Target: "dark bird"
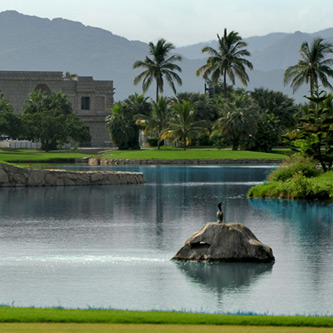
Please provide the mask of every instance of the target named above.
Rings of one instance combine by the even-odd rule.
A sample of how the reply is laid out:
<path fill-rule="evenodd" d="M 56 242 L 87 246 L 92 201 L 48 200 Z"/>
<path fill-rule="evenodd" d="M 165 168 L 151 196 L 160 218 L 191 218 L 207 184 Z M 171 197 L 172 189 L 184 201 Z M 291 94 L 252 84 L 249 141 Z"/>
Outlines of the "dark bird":
<path fill-rule="evenodd" d="M 223 202 L 219 202 L 221 203 L 218 203 L 218 209 L 219 209 L 217 213 L 217 221 L 218 223 L 222 223 L 223 221 L 223 215 L 222 206 Z"/>

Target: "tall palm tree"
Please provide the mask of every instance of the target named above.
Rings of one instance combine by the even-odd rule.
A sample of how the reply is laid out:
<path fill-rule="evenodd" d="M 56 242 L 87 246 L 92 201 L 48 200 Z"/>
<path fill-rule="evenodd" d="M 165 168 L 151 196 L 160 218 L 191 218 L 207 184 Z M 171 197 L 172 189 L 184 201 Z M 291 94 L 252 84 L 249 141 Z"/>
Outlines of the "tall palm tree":
<path fill-rule="evenodd" d="M 173 141 L 180 140 L 183 142 L 185 151 L 187 146 L 191 141 L 192 139 L 198 137 L 202 133 L 208 132 L 207 128 L 208 126 L 206 121 L 195 121 L 194 116 L 195 116 L 194 112 L 193 105 L 188 101 L 183 100 L 182 102 L 177 102 L 171 106 L 174 112 L 172 117 L 170 118 L 168 127 L 163 133 L 162 138 L 172 138 L 175 140 Z"/>
<path fill-rule="evenodd" d="M 250 135 L 254 134 L 257 128 L 258 118 L 258 107 L 253 98 L 246 94 L 238 95 L 236 94 L 231 96 L 230 100 L 226 101 L 223 106 L 222 115 L 216 122 L 215 127 L 215 131 L 222 131 L 222 134 L 229 140 L 232 145 L 232 150 L 238 150 L 239 145 L 244 142 L 248 139 Z"/>
<path fill-rule="evenodd" d="M 246 49 L 247 43 L 243 41 L 237 32 L 232 31 L 228 34 L 226 29 L 224 29 L 224 34 L 221 38 L 217 33 L 218 41 L 218 50 L 207 46 L 202 49 L 202 53 L 208 53 L 209 55 L 206 61 L 206 64 L 199 68 L 196 72 L 197 76 L 203 74 L 204 79 L 210 79 L 214 85 L 218 85 L 218 81 L 222 76 L 223 82 L 224 97 L 227 98 L 227 75 L 234 86 L 235 82 L 235 77 L 237 77 L 242 83 L 246 87 L 249 80 L 245 66 L 252 70 L 253 66 L 252 63 L 244 57 L 250 56 L 250 52 Z"/>
<path fill-rule="evenodd" d="M 287 68 L 284 74 L 284 85 L 290 83 L 294 93 L 301 85 L 310 83 L 310 93 L 312 97 L 317 86 L 320 80 L 324 87 L 328 87 L 332 89 L 332 85 L 328 82 L 328 77 L 333 77 L 333 71 L 330 67 L 333 63 L 333 58 L 327 59 L 326 56 L 329 53 L 333 53 L 333 44 L 324 42 L 324 39 L 316 37 L 310 47 L 307 42 L 302 43 L 299 53 L 301 58 L 297 64 Z"/>
<path fill-rule="evenodd" d="M 170 115 L 170 101 L 166 98 L 160 97 L 158 103 L 154 102 L 152 104 L 152 110 L 150 114 L 138 114 L 135 116 L 136 120 L 136 124 L 139 125 L 144 126 L 145 132 L 152 131 L 156 134 L 158 150 L 160 150 L 160 146 L 163 139 L 162 138 L 163 131 L 167 128 Z"/>
<path fill-rule="evenodd" d="M 173 55 L 169 56 L 169 53 L 176 47 L 171 43 L 167 43 L 164 39 L 160 39 L 155 46 L 151 41 L 149 44 L 149 53 L 151 57 L 150 59 L 147 55 L 143 61 L 138 60 L 133 65 L 133 69 L 142 68 L 145 70 L 134 78 L 134 84 L 137 85 L 141 80 L 143 92 L 146 92 L 154 79 L 156 82 L 156 103 L 158 103 L 160 93 L 163 93 L 164 87 L 164 77 L 176 95 L 175 80 L 180 85 L 182 84 L 182 80 L 175 71 L 182 71 L 180 67 L 173 62 L 182 61 L 182 57 L 178 55 Z"/>

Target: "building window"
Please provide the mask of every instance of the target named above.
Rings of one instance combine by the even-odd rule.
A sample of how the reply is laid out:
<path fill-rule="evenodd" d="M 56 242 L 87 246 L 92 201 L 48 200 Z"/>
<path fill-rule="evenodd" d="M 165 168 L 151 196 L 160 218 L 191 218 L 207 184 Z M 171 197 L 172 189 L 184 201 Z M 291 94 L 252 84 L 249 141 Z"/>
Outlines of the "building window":
<path fill-rule="evenodd" d="M 81 97 L 81 110 L 90 110 L 90 97 Z"/>

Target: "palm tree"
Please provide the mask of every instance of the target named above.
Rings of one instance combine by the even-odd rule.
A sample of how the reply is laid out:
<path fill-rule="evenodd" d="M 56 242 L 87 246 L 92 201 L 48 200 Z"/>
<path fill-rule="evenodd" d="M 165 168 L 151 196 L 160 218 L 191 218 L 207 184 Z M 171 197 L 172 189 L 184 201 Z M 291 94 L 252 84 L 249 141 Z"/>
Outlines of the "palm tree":
<path fill-rule="evenodd" d="M 239 95 L 235 94 L 231 95 L 231 99 L 225 102 L 223 106 L 222 115 L 216 122 L 214 131 L 222 131 L 222 134 L 229 140 L 232 145 L 232 150 L 238 150 L 239 145 L 247 140 L 249 136 L 255 133 L 257 129 L 258 119 L 258 107 L 254 100 L 246 94 Z"/>
<path fill-rule="evenodd" d="M 299 53 L 301 58 L 297 64 L 287 68 L 284 74 L 284 85 L 290 83 L 294 93 L 301 85 L 310 83 L 310 93 L 312 97 L 318 85 L 319 81 L 321 81 L 324 87 L 328 87 L 332 89 L 332 85 L 328 81 L 328 77 L 333 77 L 333 71 L 330 67 L 333 63 L 333 59 L 325 59 L 326 54 L 333 53 L 333 44 L 324 42 L 323 38 L 315 38 L 310 47 L 306 41 L 301 46 Z"/>
<path fill-rule="evenodd" d="M 182 57 L 178 55 L 173 55 L 169 56 L 169 53 L 176 47 L 171 43 L 167 43 L 164 39 L 160 39 L 155 46 L 151 41 L 149 44 L 149 53 L 151 57 L 150 59 L 147 55 L 143 61 L 136 61 L 133 65 L 133 69 L 142 68 L 145 70 L 134 78 L 134 84 L 137 85 L 141 80 L 143 92 L 146 92 L 154 79 L 156 82 L 156 103 L 158 103 L 160 93 L 163 93 L 164 87 L 164 83 L 163 79 L 164 77 L 176 95 L 176 91 L 174 81 L 181 85 L 182 81 L 178 74 L 174 71 L 182 71 L 180 67 L 173 62 L 182 61 Z"/>
<path fill-rule="evenodd" d="M 124 102 L 134 116 L 138 114 L 150 115 L 151 111 L 151 105 L 149 101 L 149 97 L 146 97 L 142 94 L 138 95 L 140 94 L 135 93 L 134 95 L 130 95 Z"/>
<path fill-rule="evenodd" d="M 256 101 L 259 107 L 259 114 L 273 114 L 279 122 L 279 128 L 282 130 L 289 128 L 295 125 L 296 121 L 295 116 L 297 112 L 297 108 L 295 104 L 293 99 L 286 95 L 281 92 L 279 92 L 262 88 L 257 88 L 250 92 L 250 96 Z"/>
<path fill-rule="evenodd" d="M 138 114 L 135 116 L 137 125 L 145 126 L 145 133 L 152 130 L 156 134 L 158 150 L 160 150 L 161 141 L 163 140 L 162 137 L 163 132 L 167 127 L 170 116 L 170 102 L 167 98 L 161 97 L 158 102 L 152 102 L 152 112 L 149 114 Z"/>
<path fill-rule="evenodd" d="M 202 49 L 202 53 L 206 53 L 210 54 L 205 64 L 196 71 L 197 76 L 203 74 L 204 79 L 210 79 L 213 84 L 217 85 L 221 76 L 223 79 L 223 83 L 224 97 L 227 98 L 227 75 L 234 86 L 235 82 L 235 77 L 239 78 L 243 85 L 246 86 L 249 79 L 245 67 L 252 69 L 253 67 L 251 62 L 244 58 L 250 56 L 250 52 L 246 49 L 247 43 L 242 40 L 241 36 L 239 36 L 237 32 L 232 31 L 227 35 L 227 29 L 224 29 L 224 34 L 222 38 L 217 34 L 218 40 L 218 50 L 207 46 Z"/>
<path fill-rule="evenodd" d="M 198 137 L 202 133 L 208 132 L 207 127 L 206 121 L 195 121 L 194 116 L 195 116 L 192 104 L 188 101 L 184 101 L 173 104 L 172 107 L 174 113 L 169 122 L 168 128 L 163 132 L 162 137 L 163 139 L 171 137 L 174 141 L 179 140 L 183 142 L 184 146 L 184 150 L 186 150 L 186 146 L 190 143 L 192 139 Z"/>

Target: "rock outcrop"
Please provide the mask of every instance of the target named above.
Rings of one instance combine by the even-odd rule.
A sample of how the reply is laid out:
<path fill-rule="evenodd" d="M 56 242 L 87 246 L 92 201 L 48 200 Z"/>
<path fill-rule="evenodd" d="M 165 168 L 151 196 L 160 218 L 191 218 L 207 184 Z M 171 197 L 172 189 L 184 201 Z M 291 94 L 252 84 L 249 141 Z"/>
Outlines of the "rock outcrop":
<path fill-rule="evenodd" d="M 104 171 L 73 171 L 49 169 L 33 169 L 23 168 L 5 164 L 0 164 L 0 187 L 31 186 L 55 186 L 78 185 L 111 185 L 134 184 L 141 184 L 146 182 L 143 173 Z"/>
<path fill-rule="evenodd" d="M 272 249 L 268 246 L 261 243 L 251 231 L 251 230 L 239 223 L 218 223 L 207 223 L 200 231 L 195 233 L 186 241 L 184 245 L 172 259 L 174 260 L 193 261 L 222 262 L 270 262 L 274 261 Z"/>

